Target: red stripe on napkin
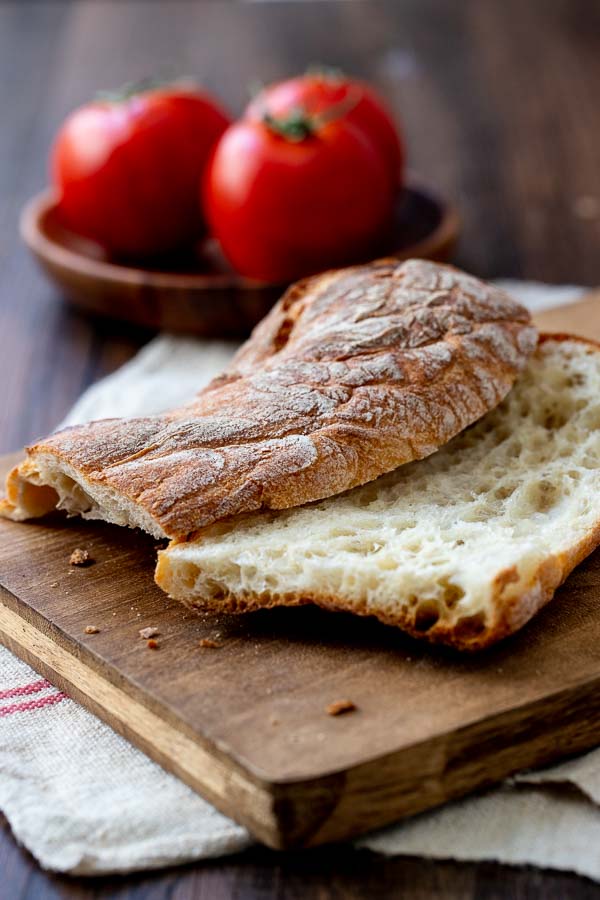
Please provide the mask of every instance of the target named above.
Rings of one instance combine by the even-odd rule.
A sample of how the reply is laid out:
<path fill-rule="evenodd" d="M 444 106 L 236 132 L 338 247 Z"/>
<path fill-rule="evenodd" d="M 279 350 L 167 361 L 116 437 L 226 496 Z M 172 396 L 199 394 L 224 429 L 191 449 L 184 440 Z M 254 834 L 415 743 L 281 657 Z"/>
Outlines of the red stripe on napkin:
<path fill-rule="evenodd" d="M 67 698 L 65 694 L 61 692 L 57 693 L 33 700 L 19 703 L 0 708 L 0 718 L 14 713 L 32 710 L 39 709 L 56 704 Z"/>
<path fill-rule="evenodd" d="M 45 678 L 26 685 L 3 690 L 0 690 L 0 700 L 6 699 L 18 696 L 33 694 L 45 689 L 53 687 Z"/>

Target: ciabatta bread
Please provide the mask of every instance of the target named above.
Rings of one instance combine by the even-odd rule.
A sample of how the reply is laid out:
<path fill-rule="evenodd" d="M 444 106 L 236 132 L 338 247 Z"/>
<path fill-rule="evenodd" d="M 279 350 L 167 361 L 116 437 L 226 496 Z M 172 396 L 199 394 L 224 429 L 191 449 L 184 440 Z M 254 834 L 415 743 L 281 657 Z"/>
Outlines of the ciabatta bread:
<path fill-rule="evenodd" d="M 332 495 L 369 481 L 401 464 L 427 456 L 494 406 L 506 395 L 534 348 L 538 336 L 525 309 L 502 292 L 452 268 L 421 261 L 385 260 L 308 279 L 291 288 L 241 349 L 227 371 L 203 390 L 191 404 L 160 416 L 126 420 L 104 420 L 62 431 L 29 448 L 27 459 L 9 475 L 2 514 L 20 520 L 41 515 L 58 506 L 69 513 L 142 528 L 156 536 L 182 538 L 215 521 L 253 510 L 286 508 Z"/>
<path fill-rule="evenodd" d="M 419 637 L 465 649 L 481 648 L 518 629 L 544 605 L 575 565 L 600 544 L 600 346 L 573 337 L 544 337 L 526 370 L 502 404 L 433 455 L 339 496 L 295 510 L 256 514 L 205 529 L 194 542 L 173 544 L 160 554 L 156 581 L 172 596 L 191 606 L 236 612 L 280 605 L 297 605 L 311 602 L 330 609 L 374 616 Z"/>

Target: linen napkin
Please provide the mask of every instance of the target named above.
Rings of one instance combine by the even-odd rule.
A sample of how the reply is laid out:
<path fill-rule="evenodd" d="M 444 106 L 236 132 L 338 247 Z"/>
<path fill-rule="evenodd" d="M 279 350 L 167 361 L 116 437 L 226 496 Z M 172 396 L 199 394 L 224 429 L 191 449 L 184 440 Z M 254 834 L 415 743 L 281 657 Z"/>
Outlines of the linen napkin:
<path fill-rule="evenodd" d="M 0 647 L 0 806 L 19 841 L 47 868 L 74 874 L 96 874 L 154 868 L 242 851 L 254 842 L 246 830 L 215 810 L 179 780 L 171 776 L 90 713 L 63 694 L 5 649 Z M 461 860 L 494 860 L 574 871 L 600 881 L 600 750 L 540 771 L 519 774 L 493 790 L 458 801 L 354 841 L 355 846 L 390 855 L 400 854 Z M 236 345 L 162 335 L 149 343 L 132 361 L 90 389 L 80 398 L 63 425 L 109 416 L 154 413 L 187 399 L 227 363 Z M 510 282 L 502 284 L 535 312 L 578 299 L 583 289 Z"/>

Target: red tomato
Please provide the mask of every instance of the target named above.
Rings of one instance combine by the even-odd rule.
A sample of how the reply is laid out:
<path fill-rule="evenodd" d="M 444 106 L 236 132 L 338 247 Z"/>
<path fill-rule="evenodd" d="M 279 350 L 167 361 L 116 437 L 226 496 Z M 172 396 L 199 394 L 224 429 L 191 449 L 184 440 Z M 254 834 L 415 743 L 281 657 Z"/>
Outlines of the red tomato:
<path fill-rule="evenodd" d="M 390 189 L 388 168 L 380 153 L 359 129 L 341 118 L 314 128 L 305 120 L 269 124 L 247 117 L 229 127 L 217 145 L 205 179 L 204 201 L 207 218 L 229 261 L 242 274 L 262 281 L 285 282 L 327 268 L 366 258 L 376 252 L 377 241 L 392 217 L 394 194 Z"/>
<path fill-rule="evenodd" d="M 116 256 L 139 256 L 166 253 L 194 242 L 205 229 L 198 201 L 198 186 L 213 147 L 230 120 L 211 98 L 193 89 L 171 86 L 133 94 L 112 100 L 101 100 L 87 104 L 70 115 L 58 135 L 52 151 L 51 165 L 53 182 L 59 190 L 61 218 L 69 228 L 102 244 Z"/>
<path fill-rule="evenodd" d="M 262 90 L 249 105 L 245 114 L 255 119 L 262 119 L 266 113 L 278 118 L 287 116 L 297 110 L 302 110 L 312 117 L 340 115 L 360 129 L 377 145 L 387 161 L 391 177 L 396 188 L 404 182 L 404 150 L 400 135 L 392 117 L 384 102 L 372 88 L 363 82 L 335 73 L 319 73 L 310 73 L 272 85 Z"/>

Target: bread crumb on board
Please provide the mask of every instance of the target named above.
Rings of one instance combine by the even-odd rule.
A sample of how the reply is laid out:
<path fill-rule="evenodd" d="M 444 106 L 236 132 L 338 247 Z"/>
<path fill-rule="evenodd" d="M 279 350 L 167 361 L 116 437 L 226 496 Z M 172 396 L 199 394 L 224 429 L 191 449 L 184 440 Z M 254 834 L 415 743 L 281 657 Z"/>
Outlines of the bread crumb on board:
<path fill-rule="evenodd" d="M 151 638 L 151 639 L 147 640 L 147 647 L 150 649 L 159 649 L 160 645 L 157 641 Z"/>
<path fill-rule="evenodd" d="M 83 567 L 91 565 L 95 562 L 91 557 L 88 550 L 86 550 L 79 548 L 75 548 L 72 552 L 69 559 L 69 564 L 72 566 Z"/>
<path fill-rule="evenodd" d="M 158 628 L 151 626 L 140 629 L 138 633 L 140 637 L 147 640 L 157 636 L 161 633 Z"/>
<path fill-rule="evenodd" d="M 351 712 L 357 709 L 356 705 L 350 699 L 342 699 L 330 703 L 325 709 L 326 713 L 331 716 L 336 716 Z"/>
<path fill-rule="evenodd" d="M 198 644 L 200 648 L 205 648 L 216 649 L 222 647 L 221 643 L 213 639 L 209 638 L 201 638 Z"/>
<path fill-rule="evenodd" d="M 86 635 L 87 634 L 96 634 L 100 632 L 100 630 L 97 626 L 93 625 L 87 625 L 84 630 Z"/>

